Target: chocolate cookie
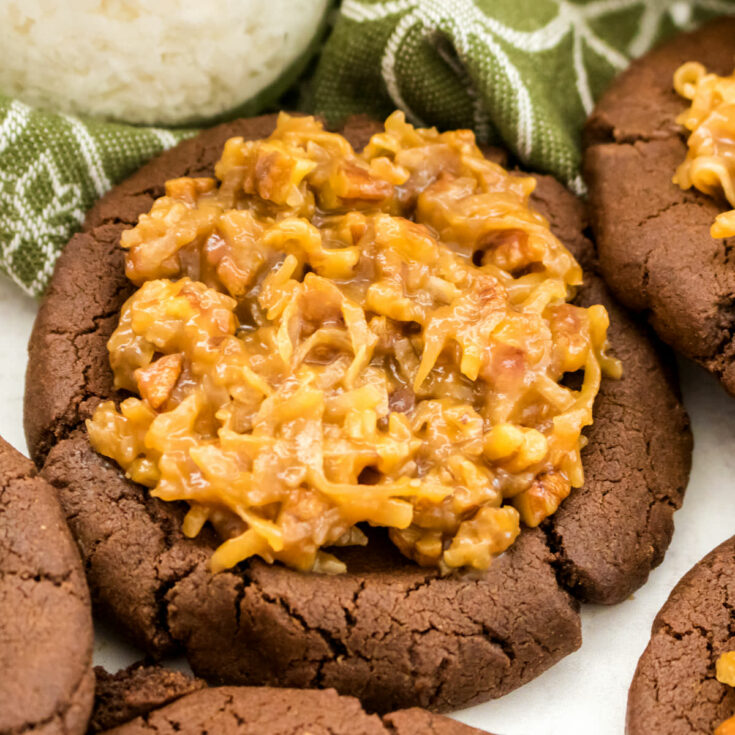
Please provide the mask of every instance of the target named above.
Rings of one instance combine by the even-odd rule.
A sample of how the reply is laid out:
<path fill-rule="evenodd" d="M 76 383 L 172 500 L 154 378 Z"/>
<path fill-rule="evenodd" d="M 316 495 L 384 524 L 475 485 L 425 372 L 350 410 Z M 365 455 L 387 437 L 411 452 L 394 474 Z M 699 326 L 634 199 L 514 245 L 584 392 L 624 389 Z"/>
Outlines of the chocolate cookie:
<path fill-rule="evenodd" d="M 681 502 L 691 459 L 691 438 L 668 355 L 614 303 L 597 275 L 593 246 L 582 234 L 586 224 L 582 205 L 554 180 L 540 176 L 534 203 L 586 268 L 587 282 L 579 297 L 583 303 L 603 302 L 611 312 L 611 340 L 626 369 L 622 381 L 604 380 L 583 457 L 587 480 L 542 528 L 524 530 L 515 545 L 482 576 L 443 576 L 405 560 L 378 530 L 371 535 L 369 548 L 344 551 L 349 573 L 336 577 L 310 575 L 256 561 L 213 576 L 206 565 L 217 539 L 206 533 L 189 540 L 180 531 L 183 508 L 153 499 L 89 446 L 83 423 L 101 399 L 114 395 L 105 344 L 117 321 L 118 309 L 133 289 L 124 277 L 119 237 L 162 193 L 165 180 L 182 175 L 209 175 L 225 140 L 234 134 L 257 139 L 273 130 L 272 116 L 231 123 L 211 130 L 162 155 L 101 200 L 90 213 L 83 232 L 73 237 L 60 259 L 31 339 L 26 396 L 26 431 L 34 457 L 58 492 L 86 559 L 88 577 L 98 608 L 114 617 L 143 648 L 157 656 L 182 646 L 195 672 L 214 683 L 328 687 L 360 697 L 370 710 L 383 712 L 414 705 L 445 710 L 503 695 L 542 672 L 581 644 L 578 600 L 612 603 L 626 598 L 661 560 L 673 530 L 672 515 Z M 365 141 L 375 125 L 362 122 L 346 126 L 345 135 L 357 144 Z"/>
<path fill-rule="evenodd" d="M 338 695 L 334 690 L 306 690 L 263 687 L 222 687 L 194 691 L 163 707 L 151 710 L 106 732 L 117 735 L 173 734 L 190 735 L 211 732 L 223 735 L 364 735 L 489 735 L 483 731 L 417 708 L 392 713 L 382 718 L 365 712 L 359 701 L 352 697 Z M 160 678 L 165 670 L 153 669 L 146 672 L 151 679 Z M 140 699 L 146 699 L 145 684 L 141 681 L 141 689 L 133 693 Z"/>
<path fill-rule="evenodd" d="M 735 713 L 735 689 L 718 682 L 715 677 L 715 663 L 720 654 L 735 649 L 735 634 L 732 601 L 735 596 L 735 536 L 708 554 L 681 579 L 658 614 L 653 625 L 651 639 L 639 661 L 628 696 L 627 731 L 629 735 L 688 735 L 696 733 L 711 735 L 717 725 Z"/>
<path fill-rule="evenodd" d="M 717 74 L 730 74 L 735 54 L 735 18 L 719 18 L 694 33 L 680 35 L 634 62 L 610 87 L 587 122 L 586 135 L 585 174 L 589 187 L 591 219 L 598 245 L 601 270 L 615 295 L 634 311 L 645 312 L 659 337 L 718 376 L 728 391 L 735 394 L 735 311 L 733 299 L 735 284 L 731 240 L 713 240 L 708 231 L 722 204 L 694 189 L 684 191 L 671 181 L 677 167 L 686 156 L 686 135 L 675 119 L 688 105 L 673 89 L 673 73 L 684 61 L 698 61 Z"/>
<path fill-rule="evenodd" d="M 85 732 L 93 698 L 94 680 L 91 664 L 93 635 L 90 602 L 79 557 L 53 489 L 38 476 L 32 463 L 0 438 L 0 673 L 0 732 L 4 735 L 32 733 L 75 735 Z"/>
<path fill-rule="evenodd" d="M 486 732 L 473 727 L 469 727 L 454 720 L 432 713 L 420 708 L 415 707 L 394 712 L 384 716 L 383 721 L 387 733 L 394 735 L 479 735 Z"/>
<path fill-rule="evenodd" d="M 113 674 L 108 673 L 103 667 L 95 666 L 95 686 L 94 707 L 87 732 L 95 733 L 110 729 L 172 702 L 206 686 L 205 682 L 186 674 L 159 666 L 136 663 Z"/>

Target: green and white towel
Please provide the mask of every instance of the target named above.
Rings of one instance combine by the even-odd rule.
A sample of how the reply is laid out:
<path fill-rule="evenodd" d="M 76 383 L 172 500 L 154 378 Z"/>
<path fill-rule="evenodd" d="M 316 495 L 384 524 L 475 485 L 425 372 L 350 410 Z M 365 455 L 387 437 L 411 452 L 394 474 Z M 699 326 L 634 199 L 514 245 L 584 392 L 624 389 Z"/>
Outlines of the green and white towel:
<path fill-rule="evenodd" d="M 595 101 L 614 76 L 627 66 L 629 59 L 645 52 L 661 39 L 678 30 L 694 26 L 716 14 L 735 12 L 735 4 L 726 0 L 576 0 L 344 0 L 338 22 L 325 47 L 314 82 L 314 105 L 333 125 L 351 113 L 363 112 L 381 118 L 397 107 L 403 109 L 411 122 L 449 128 L 472 127 L 482 142 L 501 143 L 532 169 L 552 173 L 578 193 L 584 192 L 579 172 L 581 128 Z"/>
<path fill-rule="evenodd" d="M 307 109 L 324 115 L 334 125 L 351 113 L 365 113 L 381 118 L 400 107 L 414 123 L 444 128 L 473 127 L 481 141 L 502 143 L 530 168 L 553 173 L 575 191 L 584 192 L 579 173 L 581 127 L 597 96 L 632 57 L 645 52 L 658 40 L 680 29 L 689 28 L 714 15 L 735 11 L 735 0 L 370 0 L 345 0 L 316 70 Z M 31 294 L 40 295 L 48 282 L 57 254 L 83 220 L 85 212 L 97 198 L 153 156 L 191 132 L 144 128 L 87 120 L 36 110 L 0 95 L 0 268 Z"/>
<path fill-rule="evenodd" d="M 174 145 L 189 132 L 137 127 L 96 121 L 42 111 L 0 95 L 0 268 L 27 292 L 36 296 L 42 294 L 51 276 L 57 256 L 68 240 L 83 222 L 86 212 L 101 195 L 132 173 L 151 157 Z"/>

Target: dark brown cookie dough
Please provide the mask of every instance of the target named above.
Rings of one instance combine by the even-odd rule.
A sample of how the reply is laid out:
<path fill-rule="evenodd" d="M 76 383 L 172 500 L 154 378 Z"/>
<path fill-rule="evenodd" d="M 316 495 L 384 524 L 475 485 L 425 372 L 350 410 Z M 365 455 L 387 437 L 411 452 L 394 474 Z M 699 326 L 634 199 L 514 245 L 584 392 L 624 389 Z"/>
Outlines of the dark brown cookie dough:
<path fill-rule="evenodd" d="M 391 713 L 383 717 L 383 722 L 389 734 L 397 735 L 484 735 L 485 731 L 465 725 L 454 720 L 434 714 L 420 708 L 410 708 Z"/>
<path fill-rule="evenodd" d="M 37 473 L 33 464 L 0 438 L 0 734 L 78 735 L 85 732 L 93 698 L 94 680 L 91 665 L 93 633 L 89 598 L 78 553 L 53 490 Z"/>
<path fill-rule="evenodd" d="M 654 621 L 651 639 L 639 661 L 628 696 L 627 735 L 712 735 L 716 726 L 735 713 L 735 689 L 718 682 L 715 677 L 715 663 L 720 654 L 735 649 L 735 620 L 733 604 L 735 597 L 735 536 L 708 554 L 680 580 Z"/>
<path fill-rule="evenodd" d="M 136 663 L 113 674 L 108 673 L 102 666 L 95 667 L 95 688 L 94 707 L 87 732 L 96 733 L 110 729 L 168 704 L 206 686 L 204 681 L 181 672 L 154 665 Z"/>
<path fill-rule="evenodd" d="M 680 504 L 689 469 L 692 441 L 672 373 L 665 367 L 670 358 L 610 298 L 596 274 L 592 245 L 582 234 L 586 223 L 581 205 L 560 184 L 541 176 L 535 203 L 587 269 L 587 285 L 579 298 L 604 302 L 612 312 L 614 348 L 626 365 L 622 381 L 604 381 L 584 458 L 587 481 L 541 529 L 523 531 L 520 540 L 481 577 L 440 577 L 407 561 L 376 531 L 367 552 L 347 550 L 348 574 L 338 577 L 315 577 L 257 561 L 212 577 L 206 564 L 216 540 L 207 534 L 188 540 L 180 533 L 181 507 L 156 501 L 90 448 L 82 425 L 100 399 L 113 395 L 105 343 L 116 323 L 118 308 L 133 289 L 124 278 L 119 236 L 162 193 L 164 180 L 183 175 L 209 175 L 225 140 L 231 136 L 262 137 L 272 130 L 273 118 L 266 117 L 220 126 L 167 152 L 102 199 L 89 215 L 83 232 L 73 238 L 61 256 L 31 339 L 26 398 L 26 431 L 34 457 L 58 492 L 83 552 L 95 602 L 154 656 L 182 646 L 196 673 L 215 683 L 270 684 L 299 687 L 330 687 L 360 697 L 369 709 L 383 712 L 414 705 L 447 710 L 502 695 L 526 682 L 578 647 L 580 639 L 577 599 L 614 603 L 628 596 L 662 558 L 672 532 L 672 513 Z M 357 134 L 363 142 L 369 130 L 363 121 Z"/>
<path fill-rule="evenodd" d="M 591 219 L 597 240 L 601 269 L 610 287 L 626 306 L 645 313 L 662 339 L 718 376 L 728 391 L 735 394 L 735 270 L 732 259 L 732 240 L 713 240 L 708 231 L 716 215 L 728 207 L 695 190 L 683 191 L 671 181 L 675 171 L 686 155 L 686 135 L 674 120 L 689 104 L 673 90 L 673 72 L 685 61 L 699 61 L 716 74 L 731 74 L 735 55 L 735 18 L 719 18 L 696 32 L 678 36 L 633 63 L 609 88 L 588 121 L 586 132 L 585 175 L 589 186 Z"/>
<path fill-rule="evenodd" d="M 170 704 L 105 732 L 117 735 L 199 735 L 207 732 L 227 735 L 488 735 L 483 731 L 463 725 L 450 719 L 415 708 L 387 715 L 382 721 L 377 715 L 366 713 L 356 698 L 338 695 L 333 689 L 321 690 L 305 690 L 263 687 L 222 687 L 200 690 L 182 697 Z"/>

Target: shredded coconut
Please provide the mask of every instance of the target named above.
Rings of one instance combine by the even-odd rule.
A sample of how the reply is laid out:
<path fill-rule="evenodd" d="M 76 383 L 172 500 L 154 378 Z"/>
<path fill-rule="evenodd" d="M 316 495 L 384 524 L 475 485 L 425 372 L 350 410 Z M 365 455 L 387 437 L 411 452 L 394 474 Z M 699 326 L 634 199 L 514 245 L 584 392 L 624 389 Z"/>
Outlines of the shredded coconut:
<path fill-rule="evenodd" d="M 213 117 L 248 101 L 279 79 L 291 64 L 306 51 L 319 28 L 329 0 L 223 0 L 215 4 L 192 0 L 68 0 L 62 4 L 51 0 L 0 0 L 0 91 L 34 105 L 64 111 L 141 124 L 183 124 Z"/>

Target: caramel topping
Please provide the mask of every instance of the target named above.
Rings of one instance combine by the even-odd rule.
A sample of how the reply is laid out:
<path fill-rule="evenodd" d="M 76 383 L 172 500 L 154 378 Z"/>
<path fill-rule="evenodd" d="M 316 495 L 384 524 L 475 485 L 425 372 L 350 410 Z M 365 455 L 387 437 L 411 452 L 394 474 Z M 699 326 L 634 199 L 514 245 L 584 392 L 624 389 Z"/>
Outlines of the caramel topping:
<path fill-rule="evenodd" d="M 720 655 L 716 663 L 716 676 L 717 680 L 724 684 L 731 686 L 735 686 L 735 651 L 729 651 Z"/>
<path fill-rule="evenodd" d="M 718 681 L 729 686 L 735 686 L 735 651 L 729 651 L 720 655 L 716 663 L 716 677 Z M 714 735 L 735 735 L 735 715 L 722 722 L 714 731 Z"/>
<path fill-rule="evenodd" d="M 735 73 L 727 77 L 721 77 L 707 72 L 704 66 L 697 62 L 687 62 L 677 69 L 674 76 L 674 86 L 678 94 L 691 101 L 691 106 L 677 117 L 677 122 L 692 132 L 687 141 L 688 149 L 686 158 L 677 169 L 673 180 L 683 189 L 694 187 L 711 197 L 725 199 L 735 208 Z M 735 210 L 728 210 L 717 216 L 711 228 L 712 238 L 723 238 L 735 235 Z"/>
<path fill-rule="evenodd" d="M 535 180 L 511 174 L 483 157 L 469 131 L 416 130 L 397 112 L 359 155 L 341 135 L 326 132 L 314 118 L 280 115 L 275 132 L 266 140 L 229 139 L 215 170 L 217 179 L 179 179 L 167 182 L 166 192 L 124 237 L 127 276 L 140 287 L 122 308 L 119 324 L 108 344 L 117 387 L 134 393 L 120 404 L 102 403 L 87 426 L 92 444 L 162 500 L 186 500 L 190 507 L 182 530 L 192 537 L 209 521 L 224 539 L 211 560 L 214 571 L 229 567 L 253 555 L 305 570 L 337 572 L 345 567 L 324 547 L 366 543 L 359 522 L 387 527 L 397 548 L 420 564 L 484 569 L 516 539 L 522 522 L 538 526 L 583 479 L 580 452 L 603 370 L 620 375 L 619 363 L 605 355 L 607 314 L 601 305 L 585 309 L 567 303 L 581 279 L 581 268 L 528 203 Z M 583 372 L 579 390 L 562 384 L 565 374 Z"/>

